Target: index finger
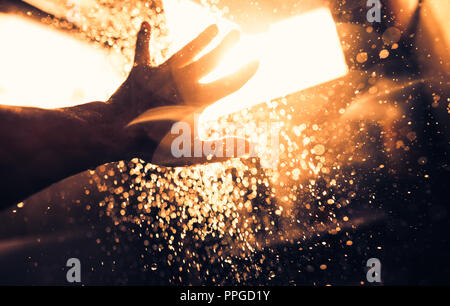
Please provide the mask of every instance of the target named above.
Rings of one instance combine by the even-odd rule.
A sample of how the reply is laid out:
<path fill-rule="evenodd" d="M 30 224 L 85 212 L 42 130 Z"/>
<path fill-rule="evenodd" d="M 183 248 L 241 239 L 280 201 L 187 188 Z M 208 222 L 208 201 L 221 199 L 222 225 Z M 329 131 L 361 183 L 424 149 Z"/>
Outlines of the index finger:
<path fill-rule="evenodd" d="M 179 51 L 172 56 L 166 63 L 167 64 L 172 67 L 180 67 L 189 64 L 195 57 L 197 55 L 216 37 L 218 33 L 218 29 L 217 25 L 213 24 L 208 27 L 200 34 L 193 40 L 184 47 Z"/>

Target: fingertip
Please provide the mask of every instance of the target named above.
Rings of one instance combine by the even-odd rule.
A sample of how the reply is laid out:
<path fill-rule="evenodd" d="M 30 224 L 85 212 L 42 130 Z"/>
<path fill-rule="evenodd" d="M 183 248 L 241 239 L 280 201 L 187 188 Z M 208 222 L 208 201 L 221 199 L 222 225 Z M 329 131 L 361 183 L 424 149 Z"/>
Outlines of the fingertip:
<path fill-rule="evenodd" d="M 229 32 L 222 41 L 222 45 L 226 48 L 228 48 L 232 45 L 236 44 L 240 39 L 240 32 L 236 30 L 233 30 Z"/>
<path fill-rule="evenodd" d="M 148 42 L 150 38 L 151 28 L 150 24 L 148 22 L 144 21 L 143 23 L 142 21 L 141 27 L 138 34 L 138 39 L 144 43 L 144 42 Z"/>
<path fill-rule="evenodd" d="M 254 75 L 255 75 L 258 69 L 259 69 L 260 63 L 258 60 L 255 60 L 248 63 L 248 64 L 243 67 L 243 70 L 247 72 L 248 78 L 250 78 Z"/>
<path fill-rule="evenodd" d="M 238 72 L 237 71 L 234 75 L 237 79 L 244 80 L 246 82 L 255 75 L 258 69 L 260 64 L 258 60 L 254 60 L 254 61 L 249 62 L 241 67 Z"/>
<path fill-rule="evenodd" d="M 216 25 L 218 24 L 210 24 L 212 25 L 208 26 L 204 32 L 205 33 L 210 34 L 208 35 L 216 36 L 218 34 L 219 30 L 218 26 Z"/>
<path fill-rule="evenodd" d="M 199 36 L 203 40 L 211 40 L 218 35 L 219 30 L 217 25 L 216 24 L 212 24 L 208 26 Z"/>
<path fill-rule="evenodd" d="M 143 21 L 141 25 L 140 31 L 149 32 L 150 32 L 151 26 L 150 28 L 150 24 L 146 21 Z"/>
<path fill-rule="evenodd" d="M 260 65 L 260 61 L 258 60 L 255 60 L 251 61 L 248 65 L 248 67 L 252 68 L 256 70 L 258 69 Z"/>

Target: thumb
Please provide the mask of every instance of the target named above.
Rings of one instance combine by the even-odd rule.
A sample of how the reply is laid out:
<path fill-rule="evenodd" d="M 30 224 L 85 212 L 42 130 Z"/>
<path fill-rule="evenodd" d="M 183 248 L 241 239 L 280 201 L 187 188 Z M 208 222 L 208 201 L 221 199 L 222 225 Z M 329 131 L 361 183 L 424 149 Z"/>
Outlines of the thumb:
<path fill-rule="evenodd" d="M 151 28 L 149 24 L 149 23 L 144 21 L 142 24 L 137 36 L 134 63 L 136 65 L 148 65 L 150 62 L 150 58 L 149 47 Z"/>

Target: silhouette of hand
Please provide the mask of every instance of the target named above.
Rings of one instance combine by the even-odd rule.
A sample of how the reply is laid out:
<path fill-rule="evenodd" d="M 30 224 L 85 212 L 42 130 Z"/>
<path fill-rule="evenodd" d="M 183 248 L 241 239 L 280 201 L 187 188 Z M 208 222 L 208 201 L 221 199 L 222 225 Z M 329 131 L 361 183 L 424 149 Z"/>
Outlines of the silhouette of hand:
<path fill-rule="evenodd" d="M 113 109 L 111 122 L 116 122 L 117 128 L 114 132 L 120 141 L 123 158 L 132 157 L 139 157 L 160 165 L 170 166 L 187 165 L 224 160 L 228 157 L 248 153 L 249 147 L 248 143 L 233 137 L 209 142 L 201 142 L 202 148 L 206 146 L 214 148 L 221 145 L 224 150 L 222 156 L 210 156 L 194 154 L 193 149 L 195 141 L 199 142 L 194 129 L 194 114 L 200 114 L 203 108 L 239 89 L 254 75 L 258 67 L 258 63 L 254 62 L 247 64 L 236 72 L 219 80 L 204 85 L 198 81 L 216 67 L 224 53 L 239 40 L 239 31 L 231 31 L 215 49 L 195 60 L 197 55 L 217 36 L 218 29 L 216 25 L 211 25 L 196 38 L 160 66 L 154 67 L 150 65 L 149 45 L 151 34 L 150 24 L 143 22 L 137 38 L 134 65 L 127 79 L 112 97 L 109 102 Z M 172 151 L 172 143 L 178 135 L 169 132 L 174 121 L 181 121 L 188 124 L 191 129 L 191 141 L 192 153 L 182 157 L 175 157 Z M 246 144 L 244 150 L 236 148 L 242 143 Z M 231 147 L 234 152 L 229 152 Z"/>

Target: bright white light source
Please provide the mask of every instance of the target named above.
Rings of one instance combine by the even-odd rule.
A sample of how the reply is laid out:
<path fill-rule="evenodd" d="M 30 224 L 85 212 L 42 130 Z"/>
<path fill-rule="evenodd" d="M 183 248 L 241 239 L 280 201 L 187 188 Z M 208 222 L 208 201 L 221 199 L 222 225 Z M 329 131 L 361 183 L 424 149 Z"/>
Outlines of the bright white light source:
<path fill-rule="evenodd" d="M 0 14 L 0 37 L 1 41 L 0 56 L 0 104 L 8 105 L 31 106 L 46 108 L 52 108 L 76 105 L 93 101 L 105 101 L 116 90 L 123 80 L 109 61 L 108 54 L 63 34 L 33 22 L 14 16 Z"/>
<path fill-rule="evenodd" d="M 240 43 L 227 53 L 216 70 L 201 80 L 202 83 L 212 81 L 235 71 L 242 65 L 252 60 L 258 59 L 261 64 L 256 74 L 243 88 L 208 107 L 202 114 L 202 120 L 213 120 L 219 117 L 265 101 L 280 97 L 317 85 L 345 75 L 348 70 L 333 18 L 328 8 L 320 8 L 271 25 L 269 31 L 255 35 L 242 34 Z M 173 52 L 177 50 L 203 28 L 212 23 L 217 23 L 223 35 L 226 30 L 238 27 L 229 21 L 216 17 L 205 9 L 188 1 L 164 1 L 167 22 L 174 44 Z"/>

